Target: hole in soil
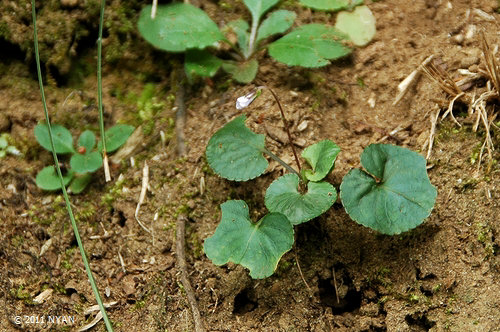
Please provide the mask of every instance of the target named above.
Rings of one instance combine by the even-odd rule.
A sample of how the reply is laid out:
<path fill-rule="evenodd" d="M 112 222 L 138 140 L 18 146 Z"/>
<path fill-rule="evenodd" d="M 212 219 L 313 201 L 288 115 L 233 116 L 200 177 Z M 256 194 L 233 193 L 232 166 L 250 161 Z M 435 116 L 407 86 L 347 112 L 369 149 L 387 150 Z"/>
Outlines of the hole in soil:
<path fill-rule="evenodd" d="M 126 217 L 124 215 L 123 211 L 118 211 L 118 219 L 119 217 L 118 221 L 120 226 L 123 227 L 125 226 L 126 221 Z"/>
<path fill-rule="evenodd" d="M 339 302 L 337 299 L 333 278 L 325 279 L 320 279 L 318 284 L 320 299 L 323 305 L 331 307 L 333 315 L 347 312 L 351 312 L 359 308 L 361 304 L 361 293 L 354 288 L 350 279 L 344 280 L 340 280 L 337 276 L 337 289 L 339 293 Z"/>
<path fill-rule="evenodd" d="M 238 294 L 237 294 L 234 300 L 234 303 L 233 314 L 240 315 L 250 312 L 256 309 L 258 305 L 258 303 L 250 298 L 249 295 L 249 289 L 245 289 Z"/>
<path fill-rule="evenodd" d="M 437 324 L 436 323 L 432 321 L 429 320 L 425 314 L 420 313 L 416 313 L 412 315 L 406 315 L 405 319 L 412 331 L 418 332 L 419 331 L 428 331 L 433 327 Z"/>

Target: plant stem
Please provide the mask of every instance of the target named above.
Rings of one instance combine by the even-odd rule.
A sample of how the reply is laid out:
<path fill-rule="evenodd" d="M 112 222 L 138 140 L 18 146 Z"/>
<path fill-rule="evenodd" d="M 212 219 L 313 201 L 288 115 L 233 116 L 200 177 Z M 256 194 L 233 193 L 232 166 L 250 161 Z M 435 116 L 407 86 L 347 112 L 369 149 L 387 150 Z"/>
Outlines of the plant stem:
<path fill-rule="evenodd" d="M 292 137 L 289 130 L 289 126 L 285 116 L 284 111 L 278 97 L 274 91 L 270 88 L 264 85 L 260 88 L 265 88 L 269 90 L 273 96 L 279 108 L 283 122 L 286 131 L 288 136 L 289 142 L 289 144 L 292 150 L 299 172 L 300 173 L 301 171 L 301 167 L 299 159 L 295 149 Z"/>
<path fill-rule="evenodd" d="M 300 178 L 298 179 L 302 179 L 302 178 L 299 172 L 298 172 L 289 165 L 284 161 L 270 151 L 266 148 L 265 147 L 263 152 L 269 155 L 272 159 L 276 161 L 290 172 L 295 174 Z"/>
<path fill-rule="evenodd" d="M 106 182 L 112 181 L 111 179 L 107 154 L 105 135 L 104 127 L 102 97 L 102 46 L 102 40 L 103 20 L 104 14 L 105 0 L 101 0 L 100 15 L 99 27 L 99 31 L 97 43 L 97 69 L 98 91 L 98 98 L 99 120 L 100 131 L 102 144 L 102 148 L 103 162 Z"/>
<path fill-rule="evenodd" d="M 35 0 L 31 0 L 32 12 L 32 17 L 34 28 L 34 43 L 37 71 L 43 108 L 49 134 L 52 153 L 55 165 L 60 182 L 67 210 L 71 223 L 76 240 L 78 245 L 91 287 L 101 312 L 108 332 L 112 332 L 113 330 L 100 296 L 97 286 L 92 274 L 78 229 L 76 223 L 65 186 L 57 155 L 55 151 L 54 140 L 47 107 L 44 91 L 40 64 L 40 60 L 38 46 L 38 39 L 36 25 L 36 17 Z"/>
<path fill-rule="evenodd" d="M 256 36 L 259 22 L 259 18 L 253 17 L 253 14 L 252 17 L 252 23 L 247 52 L 247 54 L 245 54 L 245 59 L 249 59 L 252 54 L 254 53 L 255 43 Z"/>

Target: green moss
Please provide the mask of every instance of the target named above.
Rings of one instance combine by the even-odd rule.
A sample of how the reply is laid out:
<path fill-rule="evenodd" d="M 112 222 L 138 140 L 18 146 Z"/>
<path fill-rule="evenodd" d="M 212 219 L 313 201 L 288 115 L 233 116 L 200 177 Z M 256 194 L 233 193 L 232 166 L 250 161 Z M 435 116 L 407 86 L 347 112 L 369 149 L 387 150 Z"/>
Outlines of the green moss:
<path fill-rule="evenodd" d="M 11 239 L 11 245 L 16 248 L 17 248 L 21 247 L 24 242 L 25 239 L 24 238 L 22 235 L 14 235 Z"/>
<path fill-rule="evenodd" d="M 16 299 L 21 300 L 30 300 L 31 298 L 29 292 L 24 289 L 25 287 L 24 285 L 20 285 L 16 288 L 11 288 L 9 294 Z"/>

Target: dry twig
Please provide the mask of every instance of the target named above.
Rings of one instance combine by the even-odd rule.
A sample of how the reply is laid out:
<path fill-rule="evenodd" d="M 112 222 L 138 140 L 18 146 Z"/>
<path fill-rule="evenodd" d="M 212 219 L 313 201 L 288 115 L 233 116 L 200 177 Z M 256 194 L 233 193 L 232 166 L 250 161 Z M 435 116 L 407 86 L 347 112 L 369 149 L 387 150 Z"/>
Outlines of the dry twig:
<path fill-rule="evenodd" d="M 198 307 L 195 295 L 190 282 L 188 276 L 187 266 L 185 256 L 185 224 L 187 217 L 181 214 L 177 219 L 176 236 L 176 245 L 177 267 L 181 274 L 181 281 L 186 293 L 187 298 L 193 315 L 194 323 L 196 332 L 204 332 L 205 330 L 204 326 Z"/>

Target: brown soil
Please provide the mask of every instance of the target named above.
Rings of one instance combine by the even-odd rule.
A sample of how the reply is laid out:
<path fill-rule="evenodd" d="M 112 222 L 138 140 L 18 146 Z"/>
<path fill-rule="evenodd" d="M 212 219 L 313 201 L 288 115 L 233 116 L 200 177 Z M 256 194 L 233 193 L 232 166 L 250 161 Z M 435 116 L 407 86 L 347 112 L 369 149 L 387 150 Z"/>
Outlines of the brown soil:
<path fill-rule="evenodd" d="M 273 163 L 264 176 L 244 184 L 226 181 L 214 175 L 206 163 L 204 153 L 209 136 L 239 113 L 234 106 L 235 100 L 250 88 L 229 82 L 222 73 L 211 81 L 199 82 L 189 91 L 186 136 L 188 151 L 186 158 L 178 159 L 173 135 L 170 66 L 178 58 L 151 49 L 132 31 L 121 35 L 132 49 L 120 53 L 123 59 L 105 66 L 104 97 L 108 126 L 118 121 L 137 123 L 137 99 L 147 82 L 155 83 L 156 103 L 161 103 L 152 130 L 134 156 L 135 167 L 127 160 L 113 168 L 113 183 L 105 184 L 101 170 L 83 194 L 70 196 L 87 254 L 105 302 L 118 301 L 108 311 L 116 331 L 193 331 L 193 320 L 175 261 L 175 223 L 180 212 L 189 215 L 186 238 L 188 267 L 202 317 L 209 331 L 500 331 L 500 178 L 499 153 L 495 150 L 490 163 L 486 155 L 478 169 L 477 155 L 486 135 L 483 129 L 473 132 L 473 121 L 467 117 L 467 105 L 457 103 L 453 112 L 463 127 L 456 126 L 449 117 L 438 124 L 433 151 L 428 163 L 430 180 L 438 189 L 437 203 L 429 219 L 416 229 L 397 236 L 383 236 L 350 220 L 339 201 L 325 215 L 296 228 L 296 246 L 283 257 L 273 277 L 253 281 L 243 267 L 230 264 L 218 268 L 202 252 L 203 239 L 213 234 L 220 218 L 220 204 L 229 198 L 246 200 L 255 219 L 265 213 L 263 201 L 265 189 L 283 170 Z M 330 180 L 337 188 L 348 170 L 359 165 L 359 155 L 366 145 L 383 140 L 427 154 L 423 146 L 429 135 L 432 115 L 448 96 L 424 75 L 398 105 L 393 106 L 398 84 L 432 53 L 442 60 L 451 76 L 458 76 L 457 69 L 476 71 L 484 65 L 479 31 L 484 31 L 491 45 L 499 45 L 497 0 L 416 1 L 384 0 L 369 4 L 377 20 L 377 34 L 372 42 L 349 57 L 319 70 L 294 69 L 276 63 L 263 53 L 258 78 L 276 90 L 286 108 L 294 136 L 307 145 L 323 139 L 331 139 L 342 148 Z M 51 163 L 51 155 L 37 145 L 32 130 L 43 115 L 31 52 L 19 35 L 0 34 L 0 43 L 13 53 L 0 55 L 0 132 L 9 132 L 24 158 L 8 157 L 0 160 L 0 307 L 4 309 L 0 319 L 0 330 L 75 330 L 94 319 L 83 312 L 95 302 L 60 194 L 38 190 L 33 179 L 41 168 Z M 68 126 L 76 137 L 85 128 L 97 128 L 95 65 L 93 45 L 68 51 L 73 46 L 64 39 L 66 49 L 53 54 L 68 54 L 69 59 L 41 55 L 48 65 L 48 104 L 53 121 Z M 258 132 L 270 132 L 267 144 L 284 159 L 292 162 L 292 153 L 277 139 L 283 134 L 279 114 L 271 97 L 266 92 L 247 113 L 249 125 Z M 0 24 L 31 35 L 29 9 L 2 2 L 2 8 L 13 15 L 3 15 Z M 52 9 L 75 17 L 93 35 L 99 11 L 85 15 L 83 1 L 60 1 L 68 5 Z M 154 239 L 139 226 L 134 215 L 141 187 L 143 165 L 147 161 L 150 168 L 150 190 L 140 211 L 141 222 L 154 230 Z M 240 1 L 226 1 L 225 9 L 219 11 L 213 1 L 204 6 L 218 23 L 245 13 Z M 72 316 L 75 323 L 49 326 L 24 322 L 24 316 Z M 299 13 L 297 24 L 329 21 L 331 16 L 301 8 L 286 1 L 283 6 L 291 6 Z M 41 305 L 32 300 L 46 288 L 54 291 Z M 492 128 L 493 143 L 500 148 L 499 128 Z M 495 19 L 491 22 L 473 10 L 478 8 Z M 82 68 L 80 76 L 68 74 L 68 68 Z M 471 88 L 479 94 L 486 89 L 479 83 Z M 166 145 L 160 141 L 159 130 L 166 132 Z M 23 316 L 23 325 L 14 324 L 15 316 Z M 40 249 L 51 240 L 51 246 L 40 256 Z M 297 126 L 306 120 L 307 128 L 300 132 Z M 94 330 L 105 330 L 102 321 Z M 383 138 L 398 127 L 404 129 Z"/>

